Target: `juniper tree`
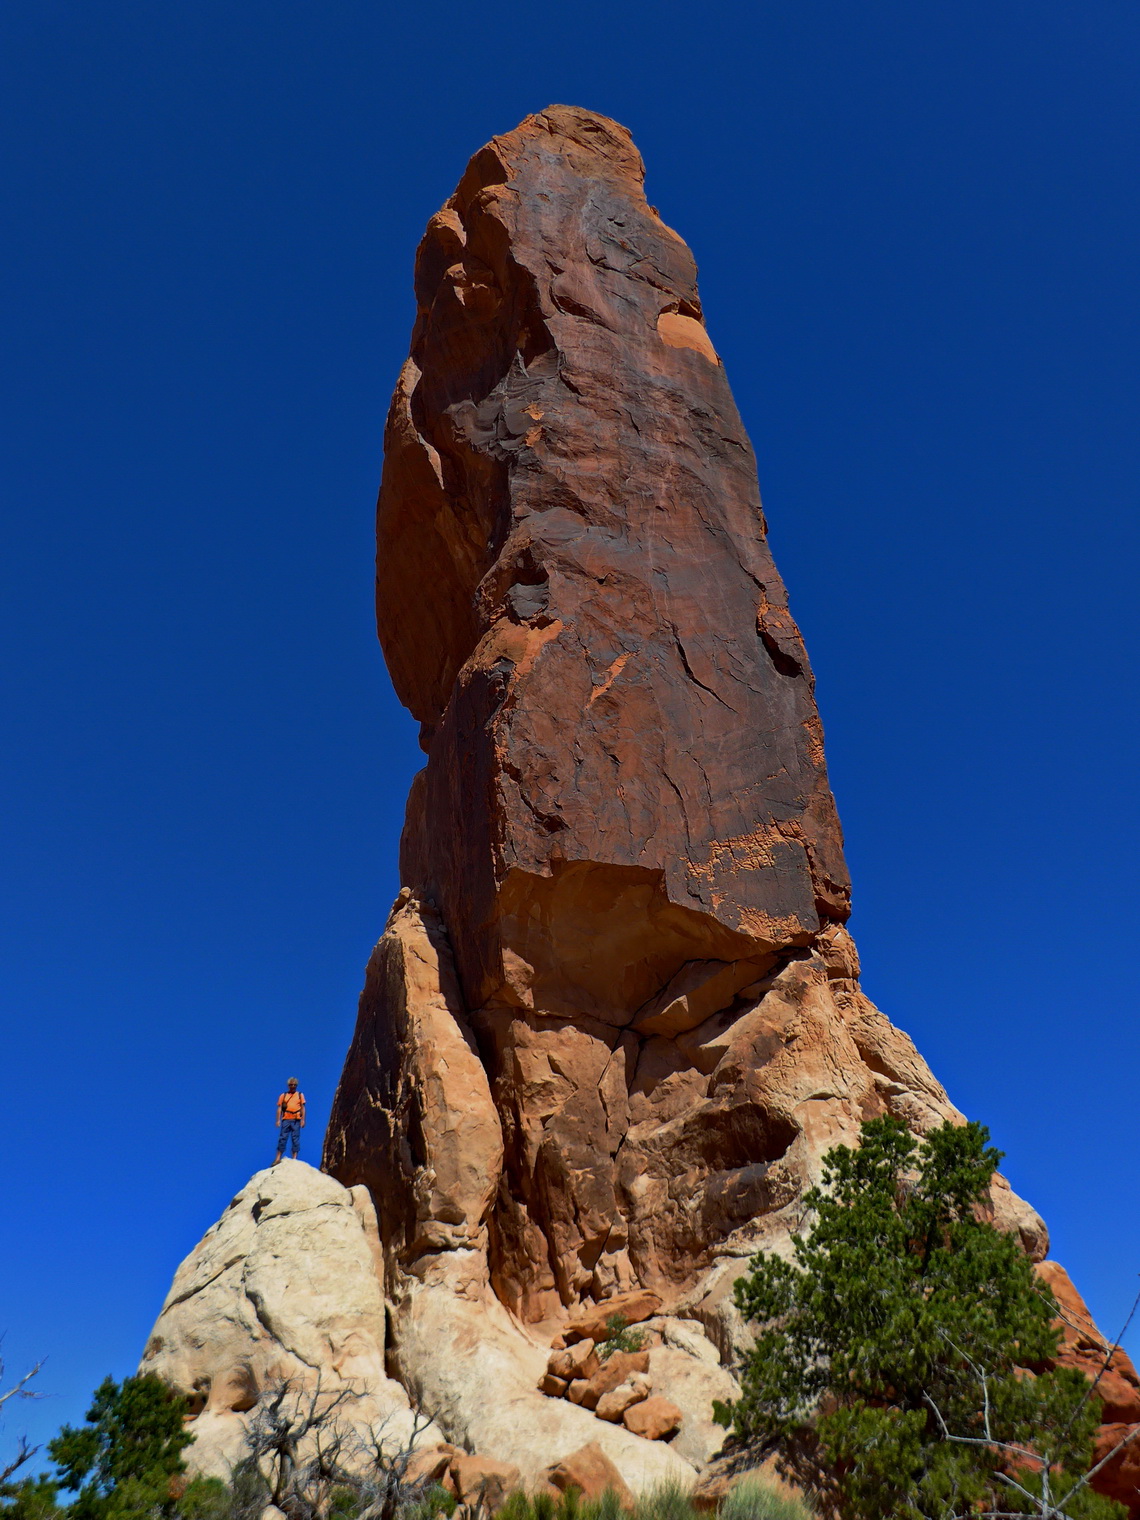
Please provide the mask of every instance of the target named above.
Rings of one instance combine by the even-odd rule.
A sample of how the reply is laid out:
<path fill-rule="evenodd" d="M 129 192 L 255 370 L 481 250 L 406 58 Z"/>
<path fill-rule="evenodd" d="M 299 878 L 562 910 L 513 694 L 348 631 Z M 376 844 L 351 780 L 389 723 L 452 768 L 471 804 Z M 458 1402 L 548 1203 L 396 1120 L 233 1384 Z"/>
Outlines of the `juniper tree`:
<path fill-rule="evenodd" d="M 126 1378 L 120 1385 L 108 1377 L 97 1390 L 83 1426 L 65 1426 L 47 1448 L 57 1468 L 60 1486 L 77 1494 L 68 1511 L 71 1520 L 118 1520 L 137 1515 L 170 1516 L 177 1514 L 176 1480 L 186 1469 L 181 1453 L 194 1439 L 183 1427 L 188 1404 L 153 1374 Z"/>
<path fill-rule="evenodd" d="M 804 1196 L 811 1227 L 793 1240 L 793 1262 L 762 1252 L 734 1288 L 737 1307 L 758 1332 L 743 1365 L 740 1400 L 717 1406 L 717 1418 L 757 1452 L 775 1453 L 781 1470 L 810 1493 L 822 1514 L 837 1520 L 945 1520 L 968 1513 L 1044 1514 L 1036 1453 L 1049 1452 L 1051 1493 L 1064 1495 L 1088 1468 L 1101 1405 L 1081 1372 L 1065 1368 L 1046 1370 L 1058 1347 L 1055 1300 L 1016 1241 L 984 1219 L 984 1202 L 1000 1157 L 983 1126 L 943 1124 L 919 1144 L 902 1123 L 886 1117 L 864 1124 L 859 1148 L 837 1147 L 824 1158 L 823 1185 Z M 1124 1512 L 1083 1486 L 1062 1512 L 1074 1520 L 1107 1520 Z"/>

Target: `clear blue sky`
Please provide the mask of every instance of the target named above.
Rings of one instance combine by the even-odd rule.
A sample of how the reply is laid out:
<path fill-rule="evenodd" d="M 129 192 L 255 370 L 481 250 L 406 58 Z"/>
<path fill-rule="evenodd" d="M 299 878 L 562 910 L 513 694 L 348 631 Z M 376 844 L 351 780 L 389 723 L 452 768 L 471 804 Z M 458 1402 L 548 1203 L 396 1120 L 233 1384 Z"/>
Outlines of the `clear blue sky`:
<path fill-rule="evenodd" d="M 252 1171 L 271 1157 L 274 1095 L 294 1071 L 311 1099 L 308 1157 L 315 1160 L 367 957 L 395 891 L 397 829 L 417 753 L 413 726 L 392 696 L 372 629 L 372 518 L 387 397 L 408 343 L 412 255 L 421 229 L 481 142 L 552 100 L 585 105 L 628 123 L 649 163 L 649 197 L 696 250 L 709 324 L 757 447 L 773 544 L 816 668 L 834 787 L 846 828 L 867 991 L 915 1038 L 961 1108 L 992 1126 L 1014 1184 L 1048 1216 L 1056 1245 L 1107 1330 L 1124 1318 L 1140 1268 L 1136 1174 L 1137 800 L 1138 318 L 1140 9 L 1133 0 L 809 0 L 397 6 L 370 0 L 9 0 L 0 13 L 0 183 L 3 187 L 2 680 L 0 943 L 4 1089 L 0 1327 L 12 1372 L 43 1356 L 43 1403 L 8 1414 L 0 1443 L 77 1418 L 98 1379 L 131 1371 L 176 1265 Z"/>

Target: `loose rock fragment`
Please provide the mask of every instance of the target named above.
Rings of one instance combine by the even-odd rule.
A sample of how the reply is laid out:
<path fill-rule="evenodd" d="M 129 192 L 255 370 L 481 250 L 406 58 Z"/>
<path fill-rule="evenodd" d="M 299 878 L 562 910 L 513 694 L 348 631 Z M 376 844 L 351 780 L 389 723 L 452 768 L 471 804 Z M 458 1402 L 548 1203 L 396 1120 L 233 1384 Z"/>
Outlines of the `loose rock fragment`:
<path fill-rule="evenodd" d="M 659 1395 L 654 1395 L 641 1402 L 634 1404 L 625 1411 L 624 1420 L 627 1430 L 651 1440 L 666 1439 L 680 1429 L 683 1418 L 682 1411 L 667 1399 Z"/>
<path fill-rule="evenodd" d="M 594 1410 L 599 1418 L 616 1423 L 621 1420 L 624 1414 L 634 1405 L 649 1398 L 649 1390 L 647 1386 L 627 1381 L 600 1397 Z"/>
<path fill-rule="evenodd" d="M 460 1501 L 469 1506 L 479 1505 L 493 1512 L 501 1506 L 508 1494 L 520 1485 L 521 1475 L 518 1467 L 482 1454 L 464 1455 L 452 1459 L 450 1468 Z"/>
<path fill-rule="evenodd" d="M 596 1443 L 588 1443 L 546 1470 L 542 1477 L 559 1493 L 564 1493 L 575 1487 L 585 1500 L 597 1500 L 608 1490 L 615 1492 L 623 1508 L 633 1508 L 633 1496 L 616 1465 Z"/>

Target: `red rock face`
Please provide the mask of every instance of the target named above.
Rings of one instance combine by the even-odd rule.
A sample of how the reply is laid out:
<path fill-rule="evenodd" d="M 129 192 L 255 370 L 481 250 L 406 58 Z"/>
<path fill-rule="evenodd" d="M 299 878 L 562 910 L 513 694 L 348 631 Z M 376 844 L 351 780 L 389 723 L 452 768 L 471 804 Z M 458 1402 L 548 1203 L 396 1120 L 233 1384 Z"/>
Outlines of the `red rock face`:
<path fill-rule="evenodd" d="M 685 962 L 699 956 L 729 960 L 809 943 L 825 921 L 847 917 L 849 888 L 806 654 L 766 543 L 752 451 L 702 320 L 693 255 L 644 200 L 642 163 L 624 128 L 583 111 L 552 107 L 477 153 L 449 204 L 431 222 L 416 261 L 417 327 L 389 419 L 379 513 L 377 604 L 380 638 L 398 694 L 422 723 L 429 762 L 412 798 L 401 863 L 406 884 L 435 898 L 448 926 L 469 1007 L 519 1006 L 621 1026 Z"/>
<path fill-rule="evenodd" d="M 531 1322 L 641 1287 L 675 1301 L 722 1255 L 738 1262 L 756 1222 L 793 1208 L 829 1145 L 856 1137 L 861 1118 L 891 1110 L 920 1130 L 955 1112 L 911 1044 L 858 992 L 858 957 L 843 927 L 850 893 L 807 657 L 766 541 L 753 455 L 702 317 L 692 254 L 644 199 L 642 162 L 623 127 L 582 110 L 553 106 L 482 149 L 429 227 L 416 259 L 417 324 L 389 416 L 378 515 L 377 600 L 379 635 L 397 693 L 420 721 L 427 763 L 413 785 L 401 851 L 402 897 L 372 963 L 330 1129 L 325 1163 L 340 1179 L 373 1189 L 392 1272 L 453 1271 L 473 1251 L 490 1281 L 501 1303 Z M 1044 1230 L 1025 1210 L 1017 1223 L 1036 1239 Z"/>
<path fill-rule="evenodd" d="M 711 1403 L 739 1392 L 729 1368 L 747 1337 L 731 1289 L 756 1249 L 786 1249 L 827 1150 L 856 1142 L 862 1120 L 890 1112 L 919 1134 L 959 1115 L 913 1045 L 860 991 L 858 952 L 846 930 L 848 883 L 806 655 L 767 545 L 752 454 L 702 317 L 691 253 L 644 200 L 641 161 L 622 127 L 585 111 L 553 106 L 482 149 L 427 232 L 416 261 L 417 324 L 389 416 L 378 516 L 377 600 L 380 637 L 397 692 L 421 722 L 427 763 L 412 787 L 401 853 L 403 887 L 372 957 L 326 1141 L 324 1169 L 375 1201 L 384 1292 L 383 1367 L 454 1441 L 426 1464 L 463 1498 L 516 1480 L 555 1493 L 689 1486 L 717 1447 Z M 1103 1378 L 1102 1452 L 1140 1425 L 1140 1379 L 1119 1353 Z M 1098 1332 L 1059 1267 L 1042 1267 L 1067 1313 L 1063 1358 L 1096 1374 L 1105 1354 Z M 186 1321 L 170 1352 L 223 1392 L 234 1380 L 212 1323 Z M 1038 1261 L 1048 1250 L 1044 1223 L 997 1178 L 988 1215 Z M 326 1324 L 312 1373 L 340 1379 L 360 1329 L 353 1313 Z M 654 1326 L 642 1351 L 599 1355 L 617 1316 Z M 1135 1496 L 1139 1442 L 1103 1470 L 1101 1491 Z M 312 1271 L 335 1284 L 336 1252 L 315 1252 Z"/>

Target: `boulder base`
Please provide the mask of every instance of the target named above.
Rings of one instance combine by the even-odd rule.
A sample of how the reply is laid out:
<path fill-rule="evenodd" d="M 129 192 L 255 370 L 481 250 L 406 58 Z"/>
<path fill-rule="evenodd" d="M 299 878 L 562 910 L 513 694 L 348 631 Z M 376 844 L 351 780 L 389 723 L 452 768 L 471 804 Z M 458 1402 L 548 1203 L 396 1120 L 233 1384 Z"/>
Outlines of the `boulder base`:
<path fill-rule="evenodd" d="M 318 1375 L 325 1395 L 351 1394 L 343 1415 L 357 1432 L 384 1426 L 391 1441 L 408 1439 L 414 1421 L 405 1389 L 387 1376 L 385 1361 L 385 1306 L 379 1272 L 379 1241 L 373 1204 L 365 1188 L 348 1189 L 303 1162 L 287 1160 L 254 1175 L 179 1268 L 145 1349 L 139 1371 L 155 1373 L 190 1401 L 195 1441 L 186 1454 L 191 1470 L 226 1479 L 242 1453 L 246 1424 L 261 1395 L 287 1378 L 297 1390 L 312 1388 Z M 429 1426 L 420 1437 L 425 1445 L 439 1439 L 440 1432 Z"/>
<path fill-rule="evenodd" d="M 478 1506 L 493 1512 L 500 1508 L 508 1494 L 519 1487 L 521 1475 L 518 1467 L 486 1456 L 476 1454 L 455 1457 L 450 1465 L 459 1500 L 473 1510 Z"/>

